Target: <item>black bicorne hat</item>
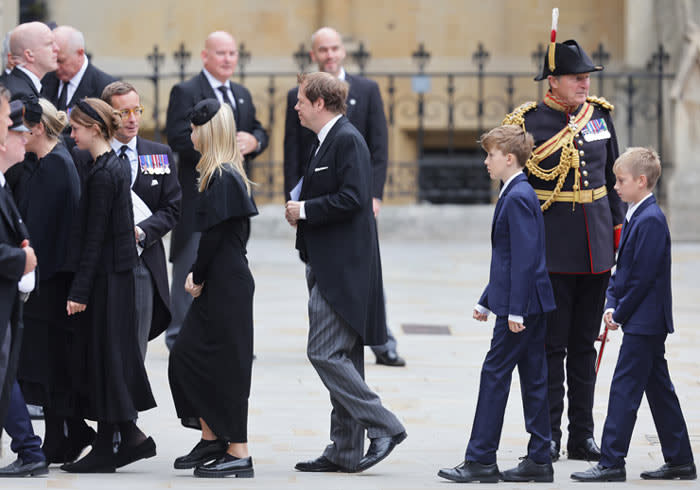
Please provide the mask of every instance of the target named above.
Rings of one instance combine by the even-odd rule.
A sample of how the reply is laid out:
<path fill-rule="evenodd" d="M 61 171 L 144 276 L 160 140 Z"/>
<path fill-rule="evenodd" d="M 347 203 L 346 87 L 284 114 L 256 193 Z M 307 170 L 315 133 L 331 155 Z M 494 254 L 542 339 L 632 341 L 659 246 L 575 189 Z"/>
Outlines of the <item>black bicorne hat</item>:
<path fill-rule="evenodd" d="M 189 118 L 192 124 L 196 126 L 200 126 L 211 120 L 213 116 L 217 113 L 221 106 L 221 104 L 216 98 L 210 98 L 199 101 L 193 108 Z"/>
<path fill-rule="evenodd" d="M 602 65 L 594 65 L 591 59 L 575 40 L 568 40 L 561 43 L 556 43 L 554 60 L 555 64 L 554 71 L 550 70 L 548 61 L 549 55 L 549 50 L 552 49 L 553 44 L 549 45 L 544 57 L 542 71 L 534 80 L 538 81 L 546 79 L 550 75 L 557 76 L 561 75 L 586 73 L 604 70 Z"/>

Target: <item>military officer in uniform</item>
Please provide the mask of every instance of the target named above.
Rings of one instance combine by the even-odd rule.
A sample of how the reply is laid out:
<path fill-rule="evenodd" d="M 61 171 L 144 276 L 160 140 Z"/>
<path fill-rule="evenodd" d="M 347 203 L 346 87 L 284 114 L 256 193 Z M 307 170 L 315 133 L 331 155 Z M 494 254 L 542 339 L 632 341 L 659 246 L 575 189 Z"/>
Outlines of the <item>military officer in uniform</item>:
<path fill-rule="evenodd" d="M 526 164 L 526 171 L 539 199 L 544 216 L 547 266 L 554 292 L 557 308 L 547 319 L 546 351 L 548 366 L 548 396 L 552 434 L 551 453 L 553 462 L 559 458 L 562 434 L 561 427 L 565 390 L 564 386 L 565 372 L 568 388 L 568 459 L 600 460 L 600 451 L 593 438 L 593 404 L 596 352 L 594 344 L 599 333 L 608 280 L 615 261 L 615 252 L 625 211 L 622 203 L 614 190 L 615 178 L 612 168 L 619 152 L 611 114 L 613 106 L 602 98 L 588 96 L 591 72 L 600 71 L 604 67 L 595 65 L 575 40 L 555 43 L 554 35 L 546 53 L 542 72 L 534 80 L 548 80 L 549 88 L 543 101 L 523 104 L 505 118 L 504 124 L 518 124 L 535 137 L 535 147 Z"/>

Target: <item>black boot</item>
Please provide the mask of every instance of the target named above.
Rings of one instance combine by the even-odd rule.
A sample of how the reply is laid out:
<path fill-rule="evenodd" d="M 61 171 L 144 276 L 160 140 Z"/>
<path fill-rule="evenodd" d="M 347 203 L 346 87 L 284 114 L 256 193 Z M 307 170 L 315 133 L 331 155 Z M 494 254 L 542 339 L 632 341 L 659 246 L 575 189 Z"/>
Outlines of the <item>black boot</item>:
<path fill-rule="evenodd" d="M 113 438 L 115 431 L 115 426 L 111 423 L 98 422 L 98 430 L 92 450 L 84 457 L 73 463 L 66 463 L 60 467 L 61 470 L 72 473 L 113 473 L 116 468 L 116 459 L 113 449 Z"/>

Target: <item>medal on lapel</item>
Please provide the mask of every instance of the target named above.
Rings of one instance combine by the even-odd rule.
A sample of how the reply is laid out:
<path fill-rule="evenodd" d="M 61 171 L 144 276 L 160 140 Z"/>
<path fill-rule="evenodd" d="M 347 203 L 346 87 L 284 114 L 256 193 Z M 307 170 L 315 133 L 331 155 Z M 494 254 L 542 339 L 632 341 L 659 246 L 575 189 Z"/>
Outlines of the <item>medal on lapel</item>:
<path fill-rule="evenodd" d="M 167 154 L 153 154 L 151 155 L 139 155 L 139 162 L 141 170 L 144 174 L 155 175 L 170 174 L 171 171 Z"/>

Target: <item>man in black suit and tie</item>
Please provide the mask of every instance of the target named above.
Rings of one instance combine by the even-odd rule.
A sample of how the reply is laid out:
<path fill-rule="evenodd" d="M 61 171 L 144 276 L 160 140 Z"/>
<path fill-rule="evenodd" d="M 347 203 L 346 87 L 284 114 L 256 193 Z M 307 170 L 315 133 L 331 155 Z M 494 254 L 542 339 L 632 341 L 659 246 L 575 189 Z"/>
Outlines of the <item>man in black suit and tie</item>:
<path fill-rule="evenodd" d="M 27 296 L 34 288 L 36 280 L 35 273 L 37 262 L 35 252 L 29 245 L 28 232 L 13 199 L 5 178 L 7 171 L 24 158 L 26 139 L 23 133 L 29 131 L 24 125 L 23 117 L 24 111 L 22 102 L 15 101 L 8 105 L 9 92 L 0 85 L 0 424 L 12 439 L 12 450 L 19 455 L 14 462 L 0 469 L 0 477 L 39 475 L 48 473 L 48 463 L 41 449 L 41 439 L 34 434 L 29 414 L 16 378 L 16 373 L 22 341 L 22 305 Z M 8 133 L 8 120 L 12 125 Z"/>
<path fill-rule="evenodd" d="M 246 172 L 250 175 L 250 161 L 266 149 L 268 142 L 267 133 L 258 120 L 250 92 L 241 85 L 230 81 L 238 62 L 238 52 L 235 39 L 228 32 L 216 31 L 208 36 L 201 54 L 203 69 L 198 75 L 172 88 L 167 112 L 166 131 L 169 145 L 178 155 L 178 172 L 182 193 L 182 211 L 181 218 L 172 235 L 170 255 L 170 260 L 173 264 L 171 291 L 171 306 L 172 320 L 166 335 L 166 343 L 170 349 L 173 345 L 192 299 L 184 290 L 185 279 L 194 261 L 200 233 L 194 232 L 194 201 L 197 194 L 196 183 L 197 173 L 195 168 L 201 156 L 194 148 L 190 139 L 191 129 L 189 115 L 196 103 L 207 98 L 216 98 L 221 103 L 227 103 L 232 107 L 237 129 L 237 144 L 245 159 Z"/>
<path fill-rule="evenodd" d="M 42 78 L 49 72 L 56 70 L 57 64 L 58 47 L 55 42 L 53 33 L 46 24 L 39 22 L 31 22 L 22 24 L 14 28 L 10 37 L 10 51 L 17 64 L 9 74 L 4 78 L 3 83 L 15 98 L 22 95 L 32 95 L 39 97 L 42 90 Z"/>
<path fill-rule="evenodd" d="M 296 247 L 306 265 L 306 275 L 309 292 L 309 331 L 307 355 L 331 395 L 331 443 L 318 459 L 296 464 L 296 470 L 307 472 L 358 472 L 366 470 L 385 458 L 407 436 L 404 427 L 394 414 L 384 408 L 379 398 L 364 382 L 363 345 L 379 345 L 386 341 L 382 279 L 376 224 L 372 209 L 370 155 L 364 139 L 345 116 L 348 84 L 329 74 L 320 72 L 301 76 L 296 107 L 301 124 L 316 133 L 318 143 L 310 154 L 311 158 L 299 189 L 294 189 L 286 207 L 285 217 L 290 224 L 297 227 Z M 363 457 L 365 429 L 372 443 Z"/>
<path fill-rule="evenodd" d="M 325 26 L 314 33 L 311 38 L 312 47 L 310 53 L 312 60 L 317 63 L 319 71 L 325 72 L 347 82 L 349 86 L 347 101 L 347 117 L 364 138 L 369 149 L 371 158 L 372 183 L 371 187 L 373 210 L 376 219 L 380 210 L 387 170 L 388 152 L 388 133 L 381 95 L 376 82 L 359 76 L 347 74 L 342 66 L 346 55 L 341 35 L 334 29 Z M 297 183 L 306 170 L 309 152 L 315 140 L 313 132 L 302 126 L 294 108 L 297 101 L 297 87 L 288 91 L 284 144 L 284 168 L 285 198 L 289 199 L 291 190 Z M 405 360 L 397 354 L 397 342 L 390 328 L 386 325 L 388 339 L 385 344 L 372 346 L 378 364 L 401 367 L 405 365 Z"/>
<path fill-rule="evenodd" d="M 125 161 L 131 180 L 132 200 L 140 199 L 141 203 L 135 204 L 135 209 L 143 209 L 146 213 L 140 215 L 135 211 L 135 238 L 140 255 L 137 267 L 134 269 L 138 336 L 141 355 L 145 359 L 148 341 L 164 332 L 171 320 L 167 268 L 162 237 L 174 228 L 180 216 L 181 191 L 169 146 L 141 138 L 138 134 L 141 119 L 144 109 L 140 102 L 139 94 L 130 83 L 117 81 L 106 86 L 100 97 L 120 113 L 123 124 L 110 143 L 116 154 Z M 73 150 L 76 163 L 80 168 L 92 160 L 88 151 Z"/>
<path fill-rule="evenodd" d="M 42 94 L 59 110 L 65 111 L 77 101 L 85 97 L 100 97 L 105 87 L 116 79 L 95 67 L 88 59 L 85 53 L 85 42 L 83 34 L 75 28 L 66 25 L 57 27 L 53 32 L 54 38 L 58 48 L 57 67 L 55 71 L 47 74 L 42 80 Z"/>

